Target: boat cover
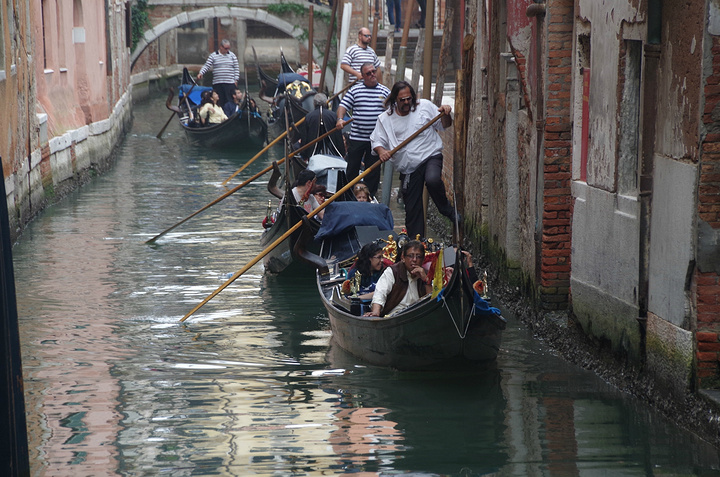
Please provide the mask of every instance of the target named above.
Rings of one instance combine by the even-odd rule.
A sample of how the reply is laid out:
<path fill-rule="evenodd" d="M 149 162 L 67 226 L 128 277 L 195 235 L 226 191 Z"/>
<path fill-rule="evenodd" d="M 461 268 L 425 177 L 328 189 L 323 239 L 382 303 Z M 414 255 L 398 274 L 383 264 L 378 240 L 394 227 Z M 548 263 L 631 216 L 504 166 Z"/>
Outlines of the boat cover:
<path fill-rule="evenodd" d="M 381 230 L 391 230 L 395 227 L 391 211 L 385 204 L 377 204 L 364 202 L 348 201 L 332 202 L 325 208 L 325 212 L 322 224 L 318 232 L 315 237 L 316 241 L 338 235 L 355 226 L 362 226 L 375 225 Z"/>
<path fill-rule="evenodd" d="M 200 86 L 194 85 L 194 89 L 192 84 L 181 84 L 179 88 L 179 98 L 183 98 L 188 91 L 190 91 L 188 98 L 190 101 L 196 105 L 200 105 L 202 98 L 202 93 L 209 90 L 214 89 L 211 87 Z"/>
<path fill-rule="evenodd" d="M 287 86 L 295 81 L 298 81 L 310 84 L 309 83 L 306 77 L 296 73 L 282 73 L 278 75 L 278 91 L 284 91 Z"/>
<path fill-rule="evenodd" d="M 345 160 L 341 157 L 322 154 L 316 154 L 311 156 L 306 167 L 316 173 L 316 175 L 320 176 L 322 172 L 328 169 L 339 169 L 345 171 L 347 164 Z"/>

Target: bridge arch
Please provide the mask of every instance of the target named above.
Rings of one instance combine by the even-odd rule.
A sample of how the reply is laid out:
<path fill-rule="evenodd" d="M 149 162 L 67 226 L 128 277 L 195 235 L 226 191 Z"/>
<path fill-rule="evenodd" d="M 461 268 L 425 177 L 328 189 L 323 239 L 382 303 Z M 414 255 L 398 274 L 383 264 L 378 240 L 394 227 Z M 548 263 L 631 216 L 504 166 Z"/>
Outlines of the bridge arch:
<path fill-rule="evenodd" d="M 211 7 L 203 9 L 181 13 L 164 21 L 145 32 L 131 55 L 131 70 L 139 57 L 148 46 L 159 37 L 167 32 L 186 24 L 196 21 L 214 18 L 233 18 L 247 20 L 253 20 L 267 24 L 297 39 L 304 33 L 303 29 L 263 10 L 238 7 Z M 313 57 L 317 61 L 322 59 L 322 54 L 314 44 L 313 46 Z"/>

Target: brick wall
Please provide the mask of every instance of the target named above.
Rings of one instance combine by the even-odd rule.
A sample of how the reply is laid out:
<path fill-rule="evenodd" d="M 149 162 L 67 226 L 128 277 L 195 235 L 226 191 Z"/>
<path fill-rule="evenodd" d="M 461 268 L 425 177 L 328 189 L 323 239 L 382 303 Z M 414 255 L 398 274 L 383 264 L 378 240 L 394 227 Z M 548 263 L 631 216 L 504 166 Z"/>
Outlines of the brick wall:
<path fill-rule="evenodd" d="M 720 229 L 720 123 L 715 119 L 720 111 L 720 37 L 714 36 L 711 40 L 712 73 L 708 75 L 704 86 L 705 106 L 703 120 L 707 133 L 702 142 L 698 200 L 698 218 L 711 226 L 714 231 Z M 700 384 L 715 385 L 720 384 L 720 340 L 718 336 L 720 329 L 720 277 L 716 271 L 707 271 L 703 273 L 698 266 L 695 276 L 697 316 L 697 328 L 696 332 L 698 377 Z"/>
<path fill-rule="evenodd" d="M 571 234 L 571 191 L 570 186 L 572 157 L 572 128 L 570 118 L 571 82 L 570 77 L 572 54 L 573 0 L 553 0 L 547 3 L 547 71 L 545 76 L 547 83 L 546 121 L 545 126 L 543 213 L 541 247 L 541 270 L 540 299 L 542 307 L 549 310 L 567 308 L 569 293 Z"/>

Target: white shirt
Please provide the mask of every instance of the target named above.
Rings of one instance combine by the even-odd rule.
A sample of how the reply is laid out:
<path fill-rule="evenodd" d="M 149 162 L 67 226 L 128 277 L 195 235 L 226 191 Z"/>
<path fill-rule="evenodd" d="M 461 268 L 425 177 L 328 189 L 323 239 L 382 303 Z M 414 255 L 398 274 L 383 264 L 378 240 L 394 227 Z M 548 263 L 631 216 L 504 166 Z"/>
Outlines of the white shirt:
<path fill-rule="evenodd" d="M 370 137 L 372 150 L 379 146 L 389 151 L 393 149 L 439 114 L 438 108 L 429 100 L 421 99 L 415 111 L 411 111 L 405 116 L 400 116 L 395 110 L 391 116 L 388 109 L 378 117 L 375 129 Z M 442 153 L 443 147 L 442 140 L 438 132 L 444 130 L 441 121 L 436 121 L 433 126 L 427 129 L 407 145 L 395 153 L 391 160 L 396 169 L 402 174 L 409 174 L 413 172 L 428 158 Z"/>
<path fill-rule="evenodd" d="M 374 294 L 372 300 L 372 304 L 379 304 L 382 308 L 385 304 L 388 295 L 394 286 L 395 280 L 392 268 L 387 267 L 377 282 Z M 417 282 L 418 278 L 414 278 L 410 273 L 406 271 L 408 278 L 408 288 L 405 295 L 399 304 L 394 308 L 384 315 L 390 315 L 403 309 L 415 303 L 420 300 Z"/>

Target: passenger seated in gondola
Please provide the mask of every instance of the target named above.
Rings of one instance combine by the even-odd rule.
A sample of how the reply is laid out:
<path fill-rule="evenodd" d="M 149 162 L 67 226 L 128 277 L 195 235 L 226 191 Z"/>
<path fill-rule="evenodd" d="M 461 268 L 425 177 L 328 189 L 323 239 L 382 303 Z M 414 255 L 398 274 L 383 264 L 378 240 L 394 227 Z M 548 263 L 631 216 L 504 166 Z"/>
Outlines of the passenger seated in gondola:
<path fill-rule="evenodd" d="M 305 209 L 308 213 L 320 206 L 315 196 L 311 193 L 316 181 L 316 174 L 311 170 L 307 169 L 303 169 L 298 175 L 293 185 L 292 192 L 296 203 Z M 322 221 L 324 210 L 321 210 L 316 217 Z"/>
<path fill-rule="evenodd" d="M 355 197 L 358 202 L 370 202 L 371 198 L 369 188 L 363 183 L 359 183 L 354 186 L 353 191 Z"/>
<path fill-rule="evenodd" d="M 242 114 L 244 95 L 240 89 L 235 88 L 231 100 L 226 103 L 223 107 L 223 110 L 226 116 L 229 117 L 236 113 Z"/>
<path fill-rule="evenodd" d="M 372 311 L 365 313 L 365 316 L 383 316 L 388 315 L 407 307 L 418 301 L 432 290 L 431 285 L 427 283 L 428 274 L 422 265 L 425 257 L 425 249 L 421 241 L 413 240 L 406 243 L 401 252 L 401 260 L 384 271 L 377 283 L 372 300 Z"/>
<path fill-rule="evenodd" d="M 330 197 L 333 194 L 328 193 L 325 185 L 319 184 L 315 184 L 312 190 L 312 194 L 320 205 L 322 205 L 326 199 Z"/>
<path fill-rule="evenodd" d="M 228 119 L 221 107 L 217 105 L 219 98 L 217 92 L 210 90 L 203 93 L 202 98 L 201 106 L 198 113 L 202 125 L 207 126 L 211 124 L 218 124 Z"/>
<path fill-rule="evenodd" d="M 249 98 L 248 102 L 249 106 L 249 110 L 252 115 L 258 118 L 261 118 L 261 112 L 254 99 L 250 98 Z"/>
<path fill-rule="evenodd" d="M 348 290 L 343 283 L 343 292 L 364 300 L 368 300 L 372 299 L 378 280 L 384 271 L 386 267 L 383 254 L 383 246 L 377 242 L 372 242 L 363 246 L 358 254 L 357 260 L 353 266 L 348 272 L 346 283 Z"/>

